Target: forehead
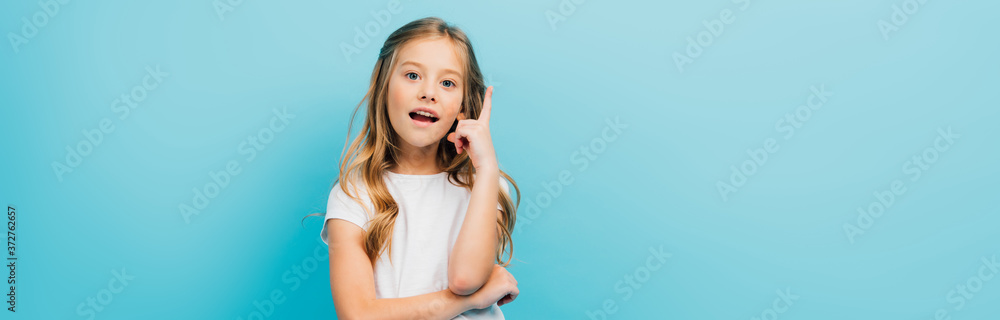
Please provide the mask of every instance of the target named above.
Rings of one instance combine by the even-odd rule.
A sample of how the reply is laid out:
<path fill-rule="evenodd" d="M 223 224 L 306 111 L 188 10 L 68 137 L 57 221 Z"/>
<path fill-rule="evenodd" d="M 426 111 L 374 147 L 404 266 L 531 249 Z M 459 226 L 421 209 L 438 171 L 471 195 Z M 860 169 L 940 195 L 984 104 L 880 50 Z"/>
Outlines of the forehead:
<path fill-rule="evenodd" d="M 449 39 L 445 37 L 439 37 L 432 39 L 420 39 L 411 41 L 403 45 L 398 55 L 399 67 L 406 65 L 428 69 L 429 71 L 452 72 L 462 76 L 462 61 L 457 51 L 455 44 Z"/>

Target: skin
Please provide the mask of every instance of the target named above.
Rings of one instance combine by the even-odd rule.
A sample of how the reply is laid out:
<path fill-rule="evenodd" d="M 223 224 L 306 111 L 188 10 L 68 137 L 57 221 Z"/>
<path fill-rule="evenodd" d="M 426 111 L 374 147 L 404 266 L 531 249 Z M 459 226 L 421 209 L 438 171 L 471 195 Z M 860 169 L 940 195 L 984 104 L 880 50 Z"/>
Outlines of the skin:
<path fill-rule="evenodd" d="M 337 219 L 327 220 L 330 259 L 331 287 L 338 317 L 344 319 L 408 319 L 415 318 L 448 319 L 468 310 L 486 308 L 495 303 L 502 305 L 513 301 L 519 293 L 516 280 L 507 270 L 494 262 L 499 230 L 496 224 L 499 185 L 495 183 L 474 184 L 466 216 L 449 259 L 449 289 L 412 297 L 376 300 L 373 269 L 364 250 L 364 230 L 352 223 Z M 397 63 L 389 78 L 388 109 L 390 123 L 399 136 L 401 150 L 398 163 L 388 170 L 396 173 L 423 175 L 442 172 L 436 165 L 435 152 L 442 137 L 446 135 L 460 153 L 468 152 L 479 181 L 499 181 L 499 171 L 489 131 L 492 87 L 487 89 L 483 110 L 479 119 L 464 119 L 461 113 L 464 81 L 459 57 L 448 38 L 413 40 L 400 48 Z M 440 119 L 426 128 L 419 128 L 408 115 L 416 107 L 432 108 Z M 457 120 L 458 125 L 454 133 L 448 134 L 450 127 Z"/>
<path fill-rule="evenodd" d="M 429 40 L 416 40 L 403 46 L 397 57 L 397 63 L 389 79 L 388 96 L 388 110 L 390 123 L 400 138 L 400 152 L 398 163 L 389 171 L 405 174 L 433 174 L 443 171 L 435 163 L 435 153 L 441 138 L 445 136 L 461 111 L 464 85 L 459 57 L 454 50 L 450 40 L 443 38 Z M 440 117 L 438 121 L 425 128 L 417 127 L 408 114 L 417 107 L 431 108 Z"/>

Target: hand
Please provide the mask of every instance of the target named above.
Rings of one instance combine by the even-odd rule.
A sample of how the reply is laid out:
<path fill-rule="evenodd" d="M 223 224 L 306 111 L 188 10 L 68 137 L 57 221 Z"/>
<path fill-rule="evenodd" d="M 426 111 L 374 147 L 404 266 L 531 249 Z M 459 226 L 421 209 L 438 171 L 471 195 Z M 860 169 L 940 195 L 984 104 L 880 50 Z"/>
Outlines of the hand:
<path fill-rule="evenodd" d="M 515 300 L 519 293 L 516 280 L 505 268 L 495 263 L 493 270 L 487 282 L 478 290 L 470 296 L 470 300 L 474 309 L 482 309 L 491 306 L 494 302 L 499 306 L 509 303 Z"/>
<path fill-rule="evenodd" d="M 492 105 L 491 100 L 493 89 L 492 85 L 487 88 L 484 99 L 482 111 L 478 119 L 474 120 L 466 120 L 464 114 L 458 114 L 459 121 L 455 131 L 447 136 L 447 140 L 455 144 L 457 153 L 469 152 L 469 156 L 472 162 L 473 167 L 478 171 L 487 170 L 498 170 L 497 161 L 490 134 L 489 124 Z"/>

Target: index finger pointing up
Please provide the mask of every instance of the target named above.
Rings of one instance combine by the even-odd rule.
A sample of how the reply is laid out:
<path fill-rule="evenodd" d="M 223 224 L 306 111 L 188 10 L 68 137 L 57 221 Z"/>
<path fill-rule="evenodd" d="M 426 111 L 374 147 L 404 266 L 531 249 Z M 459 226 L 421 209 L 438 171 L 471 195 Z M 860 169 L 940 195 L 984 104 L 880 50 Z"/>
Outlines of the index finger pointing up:
<path fill-rule="evenodd" d="M 493 87 L 489 86 L 486 91 L 485 94 L 482 110 L 478 119 L 478 121 L 485 122 L 483 123 L 489 124 L 490 114 L 491 114 L 492 102 L 491 103 L 492 97 Z"/>

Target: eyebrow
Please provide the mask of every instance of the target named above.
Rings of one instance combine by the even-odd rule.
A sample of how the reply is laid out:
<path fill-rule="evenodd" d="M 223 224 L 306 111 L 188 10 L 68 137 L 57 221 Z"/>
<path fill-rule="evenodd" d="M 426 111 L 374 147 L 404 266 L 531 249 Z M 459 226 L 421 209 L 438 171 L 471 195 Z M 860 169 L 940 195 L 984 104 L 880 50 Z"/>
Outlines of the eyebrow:
<path fill-rule="evenodd" d="M 402 66 L 408 64 L 414 65 L 420 68 L 421 68 L 425 67 L 421 64 L 413 61 L 408 60 L 403 62 L 399 65 Z M 445 68 L 442 70 L 446 73 L 452 73 L 456 75 L 461 76 L 461 73 L 458 72 L 452 69 Z"/>

